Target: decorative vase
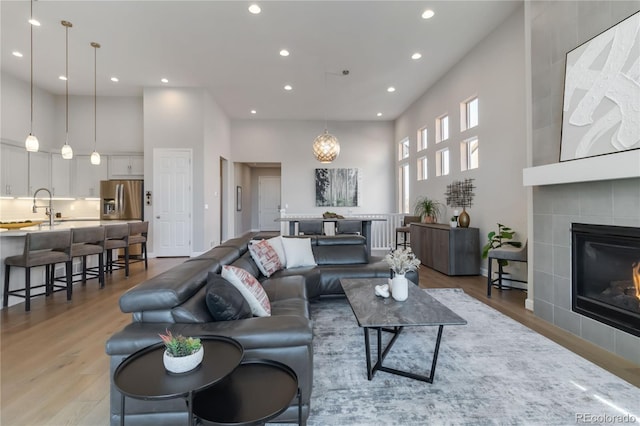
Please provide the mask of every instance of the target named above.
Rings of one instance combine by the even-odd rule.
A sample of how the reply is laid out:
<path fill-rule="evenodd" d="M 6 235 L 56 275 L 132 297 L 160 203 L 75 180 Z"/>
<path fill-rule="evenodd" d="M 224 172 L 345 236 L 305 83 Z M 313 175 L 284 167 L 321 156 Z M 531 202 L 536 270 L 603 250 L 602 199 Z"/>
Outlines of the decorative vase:
<path fill-rule="evenodd" d="M 396 274 L 391 281 L 391 295 L 395 301 L 405 301 L 408 297 L 408 280 L 404 274 Z"/>
<path fill-rule="evenodd" d="M 470 224 L 470 217 L 465 208 L 463 208 L 463 210 L 460 214 L 458 218 L 458 223 L 461 228 L 468 228 Z"/>
<path fill-rule="evenodd" d="M 179 357 L 174 357 L 169 355 L 165 349 L 163 356 L 163 362 L 166 370 L 175 374 L 184 373 L 194 369 L 202 362 L 204 353 L 204 347 L 202 346 L 199 350 L 190 355 Z"/>

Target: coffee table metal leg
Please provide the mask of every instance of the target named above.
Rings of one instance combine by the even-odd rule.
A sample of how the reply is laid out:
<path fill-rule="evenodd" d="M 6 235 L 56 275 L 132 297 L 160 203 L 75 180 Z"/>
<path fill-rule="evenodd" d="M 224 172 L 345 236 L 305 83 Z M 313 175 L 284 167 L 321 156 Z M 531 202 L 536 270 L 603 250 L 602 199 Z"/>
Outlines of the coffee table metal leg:
<path fill-rule="evenodd" d="M 189 426 L 194 426 L 193 402 L 193 396 L 194 392 L 192 391 L 188 393 L 188 398 L 187 402 L 188 406 L 188 417 L 189 415 L 188 422 Z"/>
<path fill-rule="evenodd" d="M 365 346 L 368 380 L 372 380 L 376 371 L 382 371 L 401 376 L 429 383 L 433 383 L 439 350 L 443 329 L 443 325 L 439 325 L 437 337 L 429 376 L 421 375 L 416 374 L 384 366 L 382 364 L 385 358 L 402 331 L 404 327 L 395 327 L 392 329 L 377 327 L 377 354 L 378 358 L 376 363 L 372 368 L 371 363 L 371 353 L 369 335 L 369 328 L 364 327 L 365 337 Z M 394 334 L 393 338 L 389 342 L 383 351 L 381 341 L 381 335 L 382 331 L 390 332 Z"/>

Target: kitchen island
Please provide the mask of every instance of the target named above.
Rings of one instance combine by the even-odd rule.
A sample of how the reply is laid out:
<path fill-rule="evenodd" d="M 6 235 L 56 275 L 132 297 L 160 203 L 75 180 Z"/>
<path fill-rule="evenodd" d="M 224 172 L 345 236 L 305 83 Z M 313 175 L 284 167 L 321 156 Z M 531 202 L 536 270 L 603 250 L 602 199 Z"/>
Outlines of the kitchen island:
<path fill-rule="evenodd" d="M 124 220 L 120 221 L 116 220 L 111 220 L 103 221 L 96 219 L 87 219 L 83 218 L 79 220 L 66 219 L 64 220 L 56 220 L 52 228 L 48 223 L 17 229 L 4 229 L 0 230 L 0 256 L 2 261 L 0 267 L 0 278 L 4 284 L 5 266 L 4 260 L 8 257 L 22 254 L 24 250 L 25 236 L 29 233 L 68 230 L 72 228 L 90 227 L 97 226 L 133 222 Z M 10 290 L 24 288 L 25 282 L 25 272 L 24 268 L 11 268 Z M 32 268 L 31 277 L 32 287 L 45 283 L 45 267 Z M 9 296 L 9 306 L 24 302 L 24 298 Z M 89 256 L 87 259 L 87 266 L 92 267 L 97 266 L 98 262 L 96 256 Z M 58 264 L 56 267 L 55 277 L 64 276 L 64 264 Z M 76 272 L 81 271 L 82 266 L 81 259 L 74 259 L 73 271 Z M 2 298 L 4 298 L 4 292 L 2 292 Z"/>

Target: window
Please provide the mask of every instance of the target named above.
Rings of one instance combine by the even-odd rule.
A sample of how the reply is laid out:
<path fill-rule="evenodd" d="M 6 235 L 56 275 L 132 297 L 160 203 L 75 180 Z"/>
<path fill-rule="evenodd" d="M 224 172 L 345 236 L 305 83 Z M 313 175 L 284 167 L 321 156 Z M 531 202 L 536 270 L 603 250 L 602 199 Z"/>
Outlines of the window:
<path fill-rule="evenodd" d="M 460 143 L 461 157 L 461 170 L 463 171 L 478 168 L 479 164 L 479 145 L 477 136 L 464 141 Z"/>
<path fill-rule="evenodd" d="M 399 170 L 398 180 L 399 184 L 399 192 L 398 190 L 399 198 L 399 209 L 401 213 L 409 213 L 410 204 L 409 195 L 409 164 L 405 163 L 405 164 L 400 165 Z"/>
<path fill-rule="evenodd" d="M 460 104 L 461 120 L 460 127 L 462 132 L 463 131 L 477 126 L 479 122 L 479 106 L 477 97 L 474 97 Z"/>
<path fill-rule="evenodd" d="M 427 169 L 427 157 L 425 156 L 426 157 L 422 157 L 417 160 L 417 179 L 418 181 L 422 180 L 426 180 L 428 178 Z"/>
<path fill-rule="evenodd" d="M 398 160 L 402 160 L 408 158 L 409 156 L 409 140 L 410 139 L 406 138 L 400 142 L 398 147 L 399 149 L 398 156 Z"/>
<path fill-rule="evenodd" d="M 417 137 L 418 143 L 418 152 L 427 148 L 427 142 L 428 132 L 426 127 L 422 128 L 418 131 L 418 139 Z"/>
<path fill-rule="evenodd" d="M 448 115 L 444 115 L 436 119 L 436 143 L 438 143 L 447 140 L 449 137 L 449 125 L 448 121 L 449 121 Z"/>
<path fill-rule="evenodd" d="M 436 176 L 443 176 L 449 174 L 449 150 L 447 147 L 436 152 Z"/>

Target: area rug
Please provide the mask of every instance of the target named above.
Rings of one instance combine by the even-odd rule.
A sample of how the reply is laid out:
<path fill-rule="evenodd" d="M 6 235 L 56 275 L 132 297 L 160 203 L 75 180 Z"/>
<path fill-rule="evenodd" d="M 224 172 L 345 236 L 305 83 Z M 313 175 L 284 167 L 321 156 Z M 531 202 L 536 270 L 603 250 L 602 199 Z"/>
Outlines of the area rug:
<path fill-rule="evenodd" d="M 367 381 L 363 332 L 358 326 L 346 299 L 341 298 L 312 303 L 311 309 L 314 326 L 314 376 L 309 425 L 551 425 L 631 423 L 640 423 L 640 389 L 617 377 L 466 294 L 461 289 L 431 289 L 426 291 L 468 321 L 466 326 L 445 326 L 433 385 L 378 371 L 372 381 Z M 385 360 L 386 365 L 426 375 L 431 364 L 437 327 L 407 327 Z"/>

